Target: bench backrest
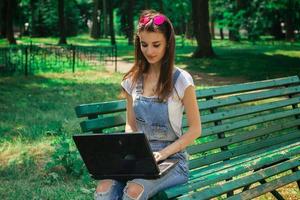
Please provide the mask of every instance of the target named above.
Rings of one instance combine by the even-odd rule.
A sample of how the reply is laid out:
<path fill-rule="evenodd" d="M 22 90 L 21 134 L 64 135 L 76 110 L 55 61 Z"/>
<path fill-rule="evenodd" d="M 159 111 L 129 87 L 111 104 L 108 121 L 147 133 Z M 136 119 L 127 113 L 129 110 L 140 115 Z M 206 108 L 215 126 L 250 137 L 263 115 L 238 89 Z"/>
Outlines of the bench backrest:
<path fill-rule="evenodd" d="M 224 161 L 228 159 L 244 155 L 250 152 L 281 143 L 286 143 L 288 144 L 300 139 L 300 95 L 300 82 L 297 76 L 283 78 L 224 86 L 198 90 L 197 89 L 196 93 L 200 110 L 202 125 L 202 136 L 197 139 L 196 143 L 188 147 L 188 153 L 191 155 L 189 165 L 190 169 L 194 169 L 203 166 Z M 80 105 L 75 108 L 78 117 L 85 117 L 89 118 L 80 123 L 83 132 L 105 133 L 119 131 L 124 131 L 126 103 L 123 99 L 118 101 Z M 187 121 L 184 115 L 183 124 L 183 129 L 187 129 Z"/>

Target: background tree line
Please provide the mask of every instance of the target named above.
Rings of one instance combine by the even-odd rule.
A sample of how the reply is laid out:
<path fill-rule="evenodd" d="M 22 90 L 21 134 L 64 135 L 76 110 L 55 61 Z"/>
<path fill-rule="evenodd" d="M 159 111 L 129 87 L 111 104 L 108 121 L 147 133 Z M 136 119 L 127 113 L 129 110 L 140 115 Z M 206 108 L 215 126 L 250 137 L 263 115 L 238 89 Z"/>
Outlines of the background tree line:
<path fill-rule="evenodd" d="M 300 22 L 300 0 L 198 0 L 95 0 L 0 0 L 0 37 L 8 40 L 10 44 L 16 44 L 15 38 L 25 35 L 33 37 L 48 37 L 50 36 L 59 37 L 59 44 L 67 44 L 67 36 L 75 36 L 79 34 L 89 32 L 90 36 L 95 39 L 104 38 L 110 38 L 112 46 L 116 43 L 115 39 L 115 35 L 124 35 L 128 40 L 128 44 L 132 46 L 135 27 L 138 20 L 138 16 L 141 10 L 151 8 L 165 13 L 172 21 L 177 35 L 183 35 L 188 38 L 196 37 L 198 47 L 194 54 L 195 57 L 205 57 L 215 55 L 211 46 L 211 39 L 219 35 L 221 39 L 225 38 L 225 29 L 229 40 L 238 41 L 243 37 L 252 41 L 258 40 L 263 36 L 268 35 L 277 40 L 285 39 L 291 41 L 299 38 Z"/>

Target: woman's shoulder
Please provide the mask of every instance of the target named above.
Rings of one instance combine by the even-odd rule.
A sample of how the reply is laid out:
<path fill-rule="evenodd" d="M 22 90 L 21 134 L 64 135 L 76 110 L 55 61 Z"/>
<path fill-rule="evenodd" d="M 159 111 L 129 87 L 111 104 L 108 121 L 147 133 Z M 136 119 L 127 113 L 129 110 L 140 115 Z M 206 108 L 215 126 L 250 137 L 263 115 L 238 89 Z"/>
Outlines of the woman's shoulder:
<path fill-rule="evenodd" d="M 177 80 L 183 82 L 181 81 L 188 82 L 192 82 L 193 84 L 193 79 L 190 73 L 187 71 L 183 69 L 176 67 L 175 66 L 174 72 L 175 74 L 177 70 L 178 72 L 176 73 L 179 73 L 178 78 Z"/>
<path fill-rule="evenodd" d="M 175 72 L 178 71 L 177 73 L 179 73 L 177 80 L 175 82 L 175 88 L 178 93 L 180 98 L 183 98 L 185 90 L 190 86 L 194 86 L 194 82 L 192 77 L 190 73 L 183 69 L 176 67 L 175 70 Z"/>
<path fill-rule="evenodd" d="M 129 94 L 131 94 L 134 88 L 134 84 L 133 80 L 131 76 L 124 78 L 121 83 L 122 88 Z"/>

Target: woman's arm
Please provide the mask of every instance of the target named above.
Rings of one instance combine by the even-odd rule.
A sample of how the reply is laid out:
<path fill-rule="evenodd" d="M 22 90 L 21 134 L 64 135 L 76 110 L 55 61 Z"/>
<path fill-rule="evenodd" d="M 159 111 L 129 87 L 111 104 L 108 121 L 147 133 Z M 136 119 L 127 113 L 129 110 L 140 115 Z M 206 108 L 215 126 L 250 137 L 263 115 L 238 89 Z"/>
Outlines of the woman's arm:
<path fill-rule="evenodd" d="M 200 117 L 199 110 L 196 98 L 194 86 L 189 86 L 185 91 L 184 95 L 183 100 L 182 99 L 184 105 L 189 127 L 187 131 L 177 140 L 159 152 L 154 154 L 157 161 L 162 160 L 163 160 L 176 153 L 186 148 L 189 144 L 193 143 L 195 139 L 199 137 L 201 134 L 201 126 Z"/>
<path fill-rule="evenodd" d="M 126 102 L 127 100 L 126 107 L 126 122 L 125 131 L 128 132 L 136 132 L 137 130 L 137 128 L 135 120 L 135 115 L 133 109 L 133 100 L 131 95 L 129 95 L 125 90 L 124 92 L 126 96 Z"/>

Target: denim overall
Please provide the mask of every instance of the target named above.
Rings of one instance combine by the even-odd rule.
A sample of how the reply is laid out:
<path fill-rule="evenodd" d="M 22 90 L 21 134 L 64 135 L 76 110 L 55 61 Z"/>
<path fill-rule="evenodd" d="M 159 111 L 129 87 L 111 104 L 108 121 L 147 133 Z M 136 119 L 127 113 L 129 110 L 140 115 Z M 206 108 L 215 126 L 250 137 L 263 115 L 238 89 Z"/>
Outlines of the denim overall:
<path fill-rule="evenodd" d="M 134 98 L 133 107 L 136 118 L 137 129 L 145 134 L 149 141 L 152 151 L 159 151 L 174 142 L 178 137 L 171 125 L 168 113 L 168 103 L 159 101 L 157 97 L 147 97 L 143 96 L 143 80 L 142 78 L 137 81 L 136 90 L 136 97 Z M 178 159 L 179 161 L 175 167 L 170 170 L 167 174 L 157 179 L 134 179 L 127 182 L 128 183 L 132 182 L 141 185 L 144 190 L 140 196 L 136 199 L 143 200 L 148 199 L 160 191 L 173 186 L 187 182 L 188 178 L 188 167 L 187 163 L 186 152 L 182 151 L 171 156 L 167 159 Z M 117 200 L 121 199 L 126 200 L 132 200 L 132 198 L 126 194 L 126 190 L 127 188 L 126 183 L 118 181 L 113 180 L 113 185 L 109 191 L 104 193 L 95 193 L 95 199 L 100 200 Z M 181 72 L 177 69 L 173 75 L 173 86 L 175 83 Z"/>

